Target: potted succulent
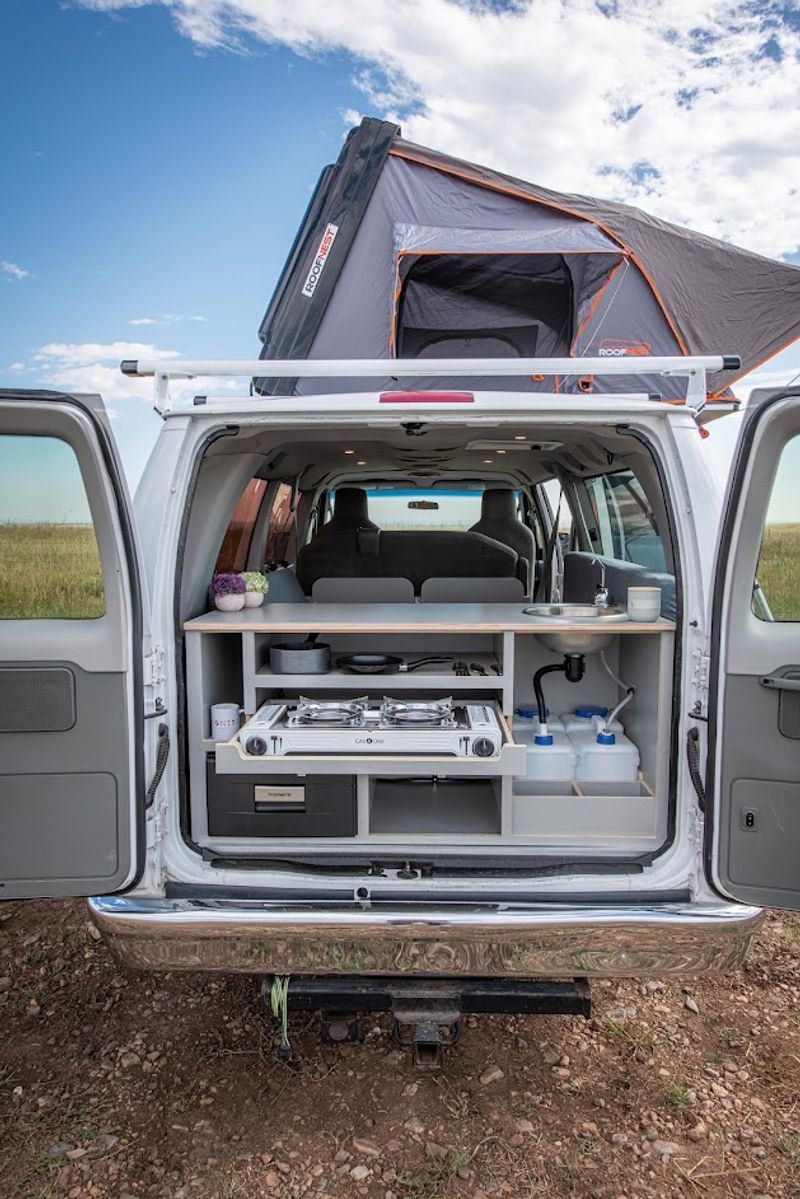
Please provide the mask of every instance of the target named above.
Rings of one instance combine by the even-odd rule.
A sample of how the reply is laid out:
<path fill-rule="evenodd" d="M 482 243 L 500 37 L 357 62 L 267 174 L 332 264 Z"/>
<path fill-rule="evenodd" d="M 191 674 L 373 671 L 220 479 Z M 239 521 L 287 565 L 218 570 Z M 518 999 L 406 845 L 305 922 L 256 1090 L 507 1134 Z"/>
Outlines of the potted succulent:
<path fill-rule="evenodd" d="M 268 582 L 265 575 L 258 571 L 248 571 L 240 573 L 246 587 L 243 605 L 247 608 L 253 608 L 261 606 L 264 601 L 264 597 L 268 589 Z"/>
<path fill-rule="evenodd" d="M 239 574 L 229 573 L 221 573 L 214 575 L 212 582 L 212 591 L 216 608 L 223 611 L 238 611 L 245 607 L 246 583 Z"/>

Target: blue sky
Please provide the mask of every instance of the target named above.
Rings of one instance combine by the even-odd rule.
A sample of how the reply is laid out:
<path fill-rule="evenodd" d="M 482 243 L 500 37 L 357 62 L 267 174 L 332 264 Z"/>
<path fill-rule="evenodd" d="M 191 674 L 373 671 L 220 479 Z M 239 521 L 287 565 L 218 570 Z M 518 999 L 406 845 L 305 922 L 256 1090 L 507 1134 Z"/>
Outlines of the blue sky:
<path fill-rule="evenodd" d="M 0 191 L 0 385 L 97 388 L 107 397 L 129 475 L 136 480 L 159 426 L 143 389 L 138 392 L 115 371 L 119 358 L 148 346 L 183 356 L 232 357 L 256 354 L 258 324 L 321 167 L 336 158 L 346 128 L 363 112 L 401 119 L 406 135 L 561 188 L 609 194 L 770 254 L 797 259 L 800 231 L 796 202 L 800 180 L 797 7 L 713 0 L 698 37 L 696 8 L 681 1 L 621 0 L 611 9 L 587 0 L 527 0 L 520 4 L 467 5 L 441 0 L 102 0 L 1 0 L 0 19 L 3 70 L 0 74 L 0 139 L 5 185 Z M 770 378 L 800 369 L 797 346 L 769 365 Z M 665 45 L 676 52 L 661 55 L 657 79 L 648 65 Z M 724 449 L 734 432 L 715 429 L 714 440 Z M 705 37 L 718 48 L 713 58 L 699 48 Z M 530 71 L 532 46 L 537 47 L 537 72 Z"/>
<path fill-rule="evenodd" d="M 343 130 L 342 110 L 357 100 L 344 63 L 311 61 L 277 48 L 247 58 L 221 52 L 201 57 L 174 31 L 167 13 L 157 6 L 114 17 L 62 6 L 52 0 L 4 0 L 0 8 L 0 42 L 5 48 L 0 84 L 0 152 L 6 183 L 0 190 L 0 259 L 29 272 L 27 278 L 0 280 L 0 385 L 36 384 L 47 371 L 8 371 L 10 363 L 30 363 L 41 346 L 144 342 L 196 356 L 251 356 L 258 352 L 257 326 L 321 166 L 338 154 Z M 116 404 L 115 428 L 132 473 L 136 475 L 158 422 L 145 403 Z M 155 325 L 130 325 L 145 316 L 163 321 Z M 162 314 L 203 319 L 168 320 Z"/>

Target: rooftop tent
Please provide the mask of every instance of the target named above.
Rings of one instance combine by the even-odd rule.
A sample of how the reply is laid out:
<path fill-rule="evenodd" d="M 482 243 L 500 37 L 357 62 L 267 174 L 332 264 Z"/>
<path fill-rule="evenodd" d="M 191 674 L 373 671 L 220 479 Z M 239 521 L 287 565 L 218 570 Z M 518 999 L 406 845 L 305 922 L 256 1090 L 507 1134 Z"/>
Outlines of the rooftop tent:
<path fill-rule="evenodd" d="M 337 163 L 323 172 L 261 326 L 262 358 L 310 358 L 610 356 L 728 353 L 741 355 L 743 375 L 800 336 L 800 270 L 662 221 L 625 205 L 558 193 L 405 142 L 394 125 L 366 118 L 347 138 Z M 534 378 L 481 380 L 481 387 L 602 391 L 614 386 L 614 379 L 586 378 L 577 368 L 568 379 Z M 259 388 L 268 393 L 350 390 L 388 386 L 391 380 L 263 380 Z M 680 397 L 684 382 L 643 376 L 625 385 Z M 730 374 L 709 381 L 719 395 L 732 381 Z M 427 384 L 422 367 L 418 386 Z"/>

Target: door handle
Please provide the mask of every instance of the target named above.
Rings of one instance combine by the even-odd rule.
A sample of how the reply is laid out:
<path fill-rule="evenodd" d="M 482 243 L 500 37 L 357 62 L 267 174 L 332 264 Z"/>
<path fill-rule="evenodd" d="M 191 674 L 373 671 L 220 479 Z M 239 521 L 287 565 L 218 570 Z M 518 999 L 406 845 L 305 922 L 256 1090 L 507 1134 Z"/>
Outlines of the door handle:
<path fill-rule="evenodd" d="M 800 667 L 783 668 L 783 670 L 792 671 L 792 676 L 776 673 L 761 677 L 760 684 L 765 687 L 770 689 L 782 691 L 800 692 Z"/>

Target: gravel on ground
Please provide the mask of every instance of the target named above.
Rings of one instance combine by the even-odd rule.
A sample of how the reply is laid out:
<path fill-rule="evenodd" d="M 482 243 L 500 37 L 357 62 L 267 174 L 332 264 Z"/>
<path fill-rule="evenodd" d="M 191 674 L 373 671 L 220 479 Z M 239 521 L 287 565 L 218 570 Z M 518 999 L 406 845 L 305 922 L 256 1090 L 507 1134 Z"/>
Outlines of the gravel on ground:
<path fill-rule="evenodd" d="M 353 1199 L 720 1199 L 794 1199 L 800 1192 L 800 918 L 771 913 L 753 954 L 740 973 L 701 980 L 595 981 L 593 1018 L 469 1017 L 441 1073 L 421 1073 L 393 1042 L 386 1017 L 365 1018 L 362 1043 L 337 1047 L 319 1044 L 315 1017 L 296 1015 L 288 1023 L 294 1058 L 288 1066 L 276 1057 L 277 1032 L 254 978 L 145 974 L 120 970 L 90 924 L 82 901 L 0 903 L 0 1199 Z"/>

